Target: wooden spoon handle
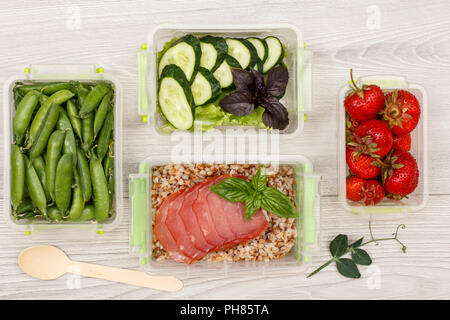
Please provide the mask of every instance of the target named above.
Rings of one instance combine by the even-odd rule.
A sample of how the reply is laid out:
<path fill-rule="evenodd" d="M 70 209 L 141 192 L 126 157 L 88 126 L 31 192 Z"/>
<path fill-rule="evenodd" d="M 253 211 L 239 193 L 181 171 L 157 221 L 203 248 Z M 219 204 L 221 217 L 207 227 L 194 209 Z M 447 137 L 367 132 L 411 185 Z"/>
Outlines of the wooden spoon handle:
<path fill-rule="evenodd" d="M 107 280 L 149 288 L 166 291 L 171 291 L 171 292 L 180 290 L 183 286 L 182 281 L 175 277 L 171 276 L 151 276 L 143 272 L 125 269 L 111 267 L 80 262 L 71 261 L 68 270 L 68 272 L 79 274 L 83 276 Z"/>

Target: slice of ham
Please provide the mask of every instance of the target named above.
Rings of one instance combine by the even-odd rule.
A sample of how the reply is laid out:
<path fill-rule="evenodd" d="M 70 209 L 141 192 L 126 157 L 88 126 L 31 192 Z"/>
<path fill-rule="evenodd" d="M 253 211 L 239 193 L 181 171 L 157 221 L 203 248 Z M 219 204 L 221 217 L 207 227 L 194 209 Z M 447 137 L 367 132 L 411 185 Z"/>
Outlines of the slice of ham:
<path fill-rule="evenodd" d="M 217 195 L 210 190 L 211 186 L 229 177 L 228 174 L 207 179 L 187 189 L 174 194 L 165 199 L 156 212 L 154 232 L 156 237 L 172 259 L 179 262 L 192 263 L 200 259 L 209 252 L 225 249 L 257 237 L 266 231 L 268 224 L 267 218 L 260 209 L 249 221 L 245 221 L 245 204 L 231 202 Z"/>
<path fill-rule="evenodd" d="M 186 256 L 193 259 L 198 259 L 202 257 L 206 254 L 206 251 L 202 251 L 196 248 L 190 238 L 186 230 L 184 223 L 179 214 L 181 208 L 185 198 L 186 193 L 190 191 L 188 189 L 187 191 L 181 192 L 172 199 L 169 205 L 168 210 L 167 217 L 165 223 L 168 229 L 178 246 L 181 252 Z"/>

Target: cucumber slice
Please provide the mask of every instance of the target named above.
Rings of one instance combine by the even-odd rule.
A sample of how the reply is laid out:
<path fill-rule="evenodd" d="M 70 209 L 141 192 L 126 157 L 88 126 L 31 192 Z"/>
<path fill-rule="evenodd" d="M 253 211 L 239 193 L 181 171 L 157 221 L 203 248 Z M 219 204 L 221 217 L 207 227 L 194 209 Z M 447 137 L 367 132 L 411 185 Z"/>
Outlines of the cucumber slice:
<path fill-rule="evenodd" d="M 283 47 L 280 40 L 277 38 L 273 36 L 269 36 L 264 39 L 266 42 L 268 49 L 268 55 L 263 65 L 263 73 L 265 73 L 283 61 L 284 53 Z"/>
<path fill-rule="evenodd" d="M 209 103 L 213 102 L 221 93 L 221 87 L 219 82 L 213 75 L 210 71 L 203 67 L 199 67 L 197 74 L 191 86 L 192 95 L 196 106 L 200 106 Z"/>
<path fill-rule="evenodd" d="M 262 39 L 254 37 L 250 37 L 246 39 L 255 47 L 258 57 L 263 64 L 266 60 L 268 55 L 268 49 L 267 44 L 264 39 Z"/>
<path fill-rule="evenodd" d="M 255 48 L 249 41 L 245 39 L 228 38 L 225 40 L 228 46 L 228 54 L 236 59 L 242 67 L 244 69 L 251 68 L 249 67 L 254 67 L 258 59 L 258 55 Z"/>
<path fill-rule="evenodd" d="M 212 72 L 216 70 L 227 56 L 228 47 L 224 39 L 219 37 L 209 36 L 202 37 L 200 40 L 201 49 L 202 53 L 200 61 L 200 66 L 205 68 Z"/>
<path fill-rule="evenodd" d="M 189 83 L 182 69 L 176 65 L 170 64 L 165 67 L 162 71 L 159 83 L 158 96 L 158 101 L 162 113 L 168 122 L 177 129 L 186 130 L 191 128 L 193 124 L 193 115 L 194 101 Z"/>
<path fill-rule="evenodd" d="M 192 82 L 195 77 L 198 67 L 200 63 L 201 54 L 201 50 L 200 41 L 194 36 L 190 35 L 186 35 L 176 41 L 163 53 L 159 62 L 158 73 L 160 76 L 164 68 L 168 65 L 172 64 L 176 65 L 181 68 L 189 82 Z"/>
<path fill-rule="evenodd" d="M 238 61 L 232 57 L 231 56 L 227 56 L 226 58 L 213 74 L 214 76 L 218 81 L 219 82 L 222 89 L 228 89 L 233 87 L 234 86 L 233 81 L 233 76 L 231 70 L 232 66 L 234 68 L 242 68 Z"/>

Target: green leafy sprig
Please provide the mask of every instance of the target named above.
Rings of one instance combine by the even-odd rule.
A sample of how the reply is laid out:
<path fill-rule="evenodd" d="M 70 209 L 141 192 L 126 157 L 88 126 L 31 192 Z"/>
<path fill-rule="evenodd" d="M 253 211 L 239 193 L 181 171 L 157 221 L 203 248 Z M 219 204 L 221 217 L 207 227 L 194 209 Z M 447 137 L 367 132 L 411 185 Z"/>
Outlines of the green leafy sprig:
<path fill-rule="evenodd" d="M 265 166 L 263 164 L 258 170 L 251 182 L 241 178 L 235 177 L 228 178 L 210 187 L 210 190 L 225 199 L 232 202 L 245 202 L 245 217 L 247 221 L 261 208 L 278 216 L 292 218 L 298 218 L 298 213 L 292 201 L 282 192 L 275 188 L 267 186 L 267 178 Z"/>
<path fill-rule="evenodd" d="M 401 245 L 401 249 L 404 254 L 406 251 L 406 247 L 398 238 L 398 232 L 400 228 L 404 229 L 407 227 L 403 224 L 398 225 L 395 232 L 388 238 L 374 239 L 371 227 L 371 223 L 369 220 L 369 229 L 371 237 L 371 241 L 363 242 L 363 237 L 349 245 L 347 235 L 340 234 L 332 240 L 329 247 L 332 257 L 331 259 L 308 275 L 307 278 L 311 277 L 335 261 L 338 272 L 342 275 L 349 278 L 360 278 L 361 276 L 357 264 L 367 266 L 371 264 L 372 260 L 367 252 L 360 248 L 371 243 L 376 243 L 378 246 L 378 242 L 383 241 L 388 241 L 392 240 L 397 242 Z M 348 253 L 350 253 L 350 258 L 344 258 Z"/>

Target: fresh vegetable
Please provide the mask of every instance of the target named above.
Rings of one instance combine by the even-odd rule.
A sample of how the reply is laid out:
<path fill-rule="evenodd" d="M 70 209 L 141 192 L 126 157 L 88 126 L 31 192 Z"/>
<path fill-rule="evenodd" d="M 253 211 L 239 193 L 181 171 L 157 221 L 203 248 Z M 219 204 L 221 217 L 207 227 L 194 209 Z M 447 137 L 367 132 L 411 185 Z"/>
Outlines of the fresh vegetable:
<path fill-rule="evenodd" d="M 402 90 L 395 90 L 395 91 L 387 94 L 385 98 L 386 102 L 386 106 L 381 112 L 383 120 L 387 120 L 392 130 L 393 135 L 398 136 L 404 135 L 414 130 L 418 123 L 421 112 L 419 103 L 416 97 L 408 91 Z"/>
<path fill-rule="evenodd" d="M 237 60 L 242 68 L 245 69 L 254 67 L 258 59 L 258 55 L 256 50 L 254 46 L 248 40 L 239 38 L 227 38 L 225 40 L 228 47 L 228 54 Z"/>
<path fill-rule="evenodd" d="M 352 173 L 357 176 L 364 179 L 371 179 L 375 178 L 380 175 L 381 170 L 379 162 L 373 157 L 369 155 L 358 153 L 360 152 L 353 147 L 348 146 L 346 149 L 346 161 L 349 168 Z"/>
<path fill-rule="evenodd" d="M 357 154 L 363 153 L 371 156 L 377 158 L 383 158 L 391 150 L 393 142 L 393 138 L 388 124 L 384 121 L 380 120 L 368 120 L 359 125 L 358 127 L 354 132 L 353 141 L 347 144 L 355 147 L 358 152 Z"/>
<path fill-rule="evenodd" d="M 415 190 L 418 184 L 419 172 L 416 160 L 409 152 L 397 149 L 393 149 L 385 159 L 382 169 L 382 177 L 383 185 L 389 197 L 399 200 L 411 193 Z"/>
<path fill-rule="evenodd" d="M 18 103 L 16 112 L 14 118 L 13 123 L 15 139 L 17 144 L 21 145 L 23 141 L 24 135 L 28 127 L 35 109 L 38 105 L 40 94 L 37 90 L 31 90 L 21 99 L 20 103 Z"/>
<path fill-rule="evenodd" d="M 226 42 L 223 38 L 208 35 L 200 38 L 201 54 L 200 62 L 200 66 L 212 72 L 214 72 L 223 62 L 227 56 L 228 46 Z"/>
<path fill-rule="evenodd" d="M 233 79 L 232 68 L 242 68 L 239 63 L 236 59 L 230 56 L 227 56 L 223 62 L 220 65 L 214 72 L 213 74 L 215 78 L 219 81 L 220 85 L 223 90 L 230 89 L 233 87 Z"/>
<path fill-rule="evenodd" d="M 262 118 L 263 123 L 272 128 L 281 130 L 287 127 L 289 120 L 288 113 L 285 107 L 279 101 L 277 97 L 283 94 L 286 88 L 288 79 L 288 72 L 285 67 L 280 66 L 271 70 L 267 77 L 267 84 L 264 83 L 264 79 L 261 73 L 254 69 L 248 71 L 237 69 L 232 69 L 234 82 L 237 90 L 231 93 L 221 100 L 219 104 L 225 111 L 240 116 L 249 115 L 256 107 L 260 106 L 265 109 Z"/>
<path fill-rule="evenodd" d="M 190 129 L 193 124 L 193 109 L 195 105 L 189 83 L 183 71 L 177 66 L 172 64 L 165 67 L 161 74 L 158 96 L 159 105 L 164 116 L 171 125 L 178 129 L 185 130 Z"/>
<path fill-rule="evenodd" d="M 277 189 L 271 187 L 267 187 L 267 178 L 264 164 L 262 165 L 253 178 L 251 182 L 237 177 L 232 177 L 224 180 L 216 184 L 210 188 L 213 192 L 231 202 L 245 202 L 245 217 L 247 221 L 261 208 L 274 214 L 283 217 L 295 218 L 298 217 L 298 213 L 292 201 L 283 193 Z"/>
<path fill-rule="evenodd" d="M 200 62 L 202 52 L 199 39 L 192 35 L 186 35 L 173 43 L 162 55 L 159 61 L 158 72 L 159 77 L 162 78 L 164 68 L 169 65 L 173 64 L 179 67 L 184 73 L 189 83 L 193 81 L 197 72 Z"/>
<path fill-rule="evenodd" d="M 91 179 L 93 190 L 93 194 L 95 213 L 95 217 L 98 222 L 105 220 L 108 216 L 109 212 L 109 196 L 107 183 L 102 164 L 99 159 L 94 156 L 90 162 L 90 171 Z"/>
<path fill-rule="evenodd" d="M 263 64 L 263 68 L 261 72 L 266 73 L 276 66 L 282 62 L 284 55 L 284 51 L 283 46 L 280 40 L 277 38 L 273 36 L 269 36 L 264 39 L 264 40 L 267 45 L 267 47 L 268 51 L 267 56 Z"/>
<path fill-rule="evenodd" d="M 404 135 L 398 136 L 394 136 L 393 138 L 393 142 L 392 149 L 400 149 L 406 151 L 410 151 L 411 147 L 411 134 L 409 133 Z"/>
<path fill-rule="evenodd" d="M 250 37 L 246 39 L 255 47 L 258 57 L 259 58 L 257 63 L 258 71 L 263 72 L 263 65 L 266 60 L 268 56 L 268 47 L 266 41 L 262 39 L 255 37 Z"/>
<path fill-rule="evenodd" d="M 12 145 L 11 150 L 11 199 L 13 211 L 15 212 L 22 202 L 23 197 L 24 193 L 25 177 L 25 160 L 23 155 L 20 149 L 17 145 Z"/>
<path fill-rule="evenodd" d="M 374 85 L 363 85 L 361 89 L 358 87 L 353 78 L 352 70 L 350 70 L 351 81 L 352 85 L 350 85 L 352 92 L 346 96 L 344 103 L 345 109 L 349 114 L 351 118 L 359 122 L 362 122 L 367 120 L 376 119 L 377 115 L 381 110 L 384 106 L 384 95 L 382 91 L 378 86 Z"/>
<path fill-rule="evenodd" d="M 197 74 L 191 86 L 191 90 L 194 100 L 195 106 L 199 106 L 207 104 L 213 102 L 221 93 L 221 88 L 220 84 L 217 79 L 215 79 L 213 75 L 210 71 L 203 67 L 199 67 Z"/>
<path fill-rule="evenodd" d="M 66 220 L 76 221 L 97 219 L 88 212 L 82 217 L 84 207 L 93 207 L 90 161 L 99 155 L 108 159 L 108 169 L 106 177 L 106 197 L 108 213 L 101 201 L 96 201 L 100 207 L 97 211 L 103 213 L 98 215 L 100 221 L 114 212 L 109 212 L 114 194 L 114 151 L 112 147 L 114 140 L 113 134 L 114 118 L 112 117 L 114 105 L 111 100 L 114 95 L 113 88 L 107 82 L 85 83 L 72 81 L 68 82 L 34 84 L 30 85 L 18 82 L 13 90 L 15 98 L 14 132 L 15 138 L 11 148 L 11 202 L 13 219 L 46 219 L 55 222 Z M 85 108 L 84 119 L 80 118 L 81 109 Z M 94 124 L 98 134 L 94 136 Z"/>
<path fill-rule="evenodd" d="M 404 229 L 407 227 L 402 224 L 398 225 L 395 231 L 392 235 L 392 237 L 377 239 L 374 238 L 372 232 L 371 223 L 369 220 L 369 231 L 372 239 L 363 243 L 364 238 L 363 237 L 356 241 L 350 244 L 348 242 L 348 235 L 340 234 L 331 241 L 329 248 L 332 258 L 307 276 L 308 278 L 314 275 L 332 263 L 336 261 L 336 266 L 339 273 L 345 277 L 356 279 L 362 277 L 358 269 L 357 265 L 372 265 L 372 260 L 367 252 L 360 248 L 372 243 L 377 244 L 382 241 L 395 241 L 401 245 L 401 249 L 404 254 L 406 251 L 406 246 L 398 239 L 398 232 L 400 228 Z M 349 253 L 351 258 L 343 258 Z"/>

